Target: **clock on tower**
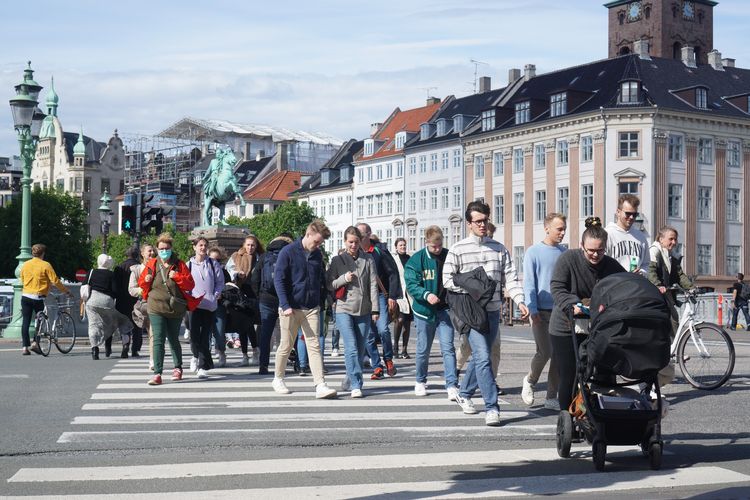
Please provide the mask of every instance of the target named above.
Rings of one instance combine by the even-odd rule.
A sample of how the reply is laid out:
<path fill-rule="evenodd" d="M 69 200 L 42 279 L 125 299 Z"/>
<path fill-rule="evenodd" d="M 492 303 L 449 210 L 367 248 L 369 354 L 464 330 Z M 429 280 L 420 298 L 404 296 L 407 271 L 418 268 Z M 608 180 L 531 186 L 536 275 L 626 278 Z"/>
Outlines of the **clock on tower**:
<path fill-rule="evenodd" d="M 629 4 L 627 9 L 628 17 L 628 21 L 635 21 L 641 18 L 642 6 L 640 1 L 634 1 Z"/>

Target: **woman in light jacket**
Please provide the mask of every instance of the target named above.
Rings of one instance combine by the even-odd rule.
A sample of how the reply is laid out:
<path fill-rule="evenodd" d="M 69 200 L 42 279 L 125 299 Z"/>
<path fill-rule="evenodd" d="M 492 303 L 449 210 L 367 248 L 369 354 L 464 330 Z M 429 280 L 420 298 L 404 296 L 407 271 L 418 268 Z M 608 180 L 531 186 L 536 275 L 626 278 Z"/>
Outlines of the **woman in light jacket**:
<path fill-rule="evenodd" d="M 365 352 L 366 340 L 369 334 L 370 322 L 378 320 L 378 290 L 376 265 L 371 256 L 361 250 L 361 233 L 355 226 L 349 226 L 344 233 L 344 241 L 345 251 L 333 258 L 326 274 L 326 285 L 335 297 L 335 321 L 344 342 L 345 354 L 346 377 L 342 383 L 342 391 L 351 388 L 351 397 L 356 398 L 362 397 L 362 363 Z"/>
<path fill-rule="evenodd" d="M 92 353 L 92 359 L 99 360 L 99 349 L 107 339 L 112 337 L 115 332 L 119 330 L 124 345 L 129 344 L 129 335 L 132 329 L 132 323 L 130 319 L 115 309 L 115 298 L 117 294 L 115 275 L 112 270 L 113 264 L 112 258 L 105 254 L 100 254 L 97 259 L 98 268 L 90 273 L 85 283 L 90 286 L 90 295 L 86 301 L 86 313 L 88 317 L 88 331 Z M 127 347 L 122 352 L 122 357 L 127 357 Z"/>

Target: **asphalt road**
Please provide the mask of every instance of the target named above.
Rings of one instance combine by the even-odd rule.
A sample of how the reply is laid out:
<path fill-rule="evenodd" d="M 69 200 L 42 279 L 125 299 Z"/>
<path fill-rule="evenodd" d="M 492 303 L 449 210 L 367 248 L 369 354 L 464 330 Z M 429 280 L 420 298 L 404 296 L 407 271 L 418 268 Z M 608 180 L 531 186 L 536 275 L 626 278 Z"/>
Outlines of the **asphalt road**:
<path fill-rule="evenodd" d="M 726 386 L 711 392 L 697 391 L 680 379 L 664 390 L 671 409 L 662 426 L 666 444 L 662 470 L 652 472 L 636 447 L 609 447 L 606 473 L 595 473 L 589 445 L 574 445 L 573 459 L 559 459 L 555 450 L 556 414 L 537 405 L 526 407 L 520 399 L 520 386 L 534 348 L 528 327 L 503 328 L 503 360 L 498 382 L 508 392 L 501 404 L 502 427 L 485 427 L 483 414 L 468 416 L 446 398 L 441 382 L 442 367 L 436 344 L 431 358 L 429 396 L 420 399 L 413 395 L 414 360 L 397 360 L 399 372 L 395 378 L 365 382 L 365 398 L 353 401 L 345 392 L 335 401 L 315 401 L 311 377 L 286 374 L 293 395 L 275 395 L 270 386 L 272 376 L 257 376 L 257 369 L 232 366 L 212 371 L 210 380 L 199 381 L 190 373 L 183 382 L 147 387 L 147 358 L 91 360 L 86 347 L 77 348 L 70 355 L 21 356 L 19 348 L 5 340 L 0 345 L 0 495 L 15 497 L 63 496 L 101 498 L 239 498 L 364 498 L 385 495 L 395 498 L 501 497 L 552 494 L 568 498 L 708 498 L 747 497 L 750 491 L 750 434 L 747 423 L 750 383 L 750 333 L 732 333 L 738 353 L 734 376 Z M 343 358 L 328 358 L 328 383 L 337 389 L 344 373 Z M 544 400 L 544 383 L 536 388 L 539 404 Z M 232 350 L 229 361 L 239 362 L 239 353 Z M 416 343 L 412 334 L 411 354 Z"/>

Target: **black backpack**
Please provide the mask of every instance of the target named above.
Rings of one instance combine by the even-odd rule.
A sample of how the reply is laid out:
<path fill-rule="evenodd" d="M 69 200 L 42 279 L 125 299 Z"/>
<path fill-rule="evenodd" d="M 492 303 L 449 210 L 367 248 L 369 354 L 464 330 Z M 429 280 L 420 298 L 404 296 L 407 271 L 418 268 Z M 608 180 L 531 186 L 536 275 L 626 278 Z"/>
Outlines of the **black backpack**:
<path fill-rule="evenodd" d="M 742 300 L 746 301 L 750 301 L 750 285 L 746 284 L 747 283 L 742 283 L 738 295 L 738 297 Z"/>
<path fill-rule="evenodd" d="M 655 285 L 644 277 L 633 273 L 617 273 L 598 281 L 592 292 L 590 308 L 591 316 L 589 336 L 581 345 L 580 352 L 586 378 L 590 377 L 596 369 L 631 379 L 654 379 L 659 370 L 667 365 L 670 358 L 671 332 L 672 328 L 668 303 Z"/>
<path fill-rule="evenodd" d="M 279 251 L 269 251 L 262 255 L 263 260 L 261 269 L 260 292 L 261 293 L 277 296 L 274 283 L 274 275 L 276 263 L 278 257 Z"/>

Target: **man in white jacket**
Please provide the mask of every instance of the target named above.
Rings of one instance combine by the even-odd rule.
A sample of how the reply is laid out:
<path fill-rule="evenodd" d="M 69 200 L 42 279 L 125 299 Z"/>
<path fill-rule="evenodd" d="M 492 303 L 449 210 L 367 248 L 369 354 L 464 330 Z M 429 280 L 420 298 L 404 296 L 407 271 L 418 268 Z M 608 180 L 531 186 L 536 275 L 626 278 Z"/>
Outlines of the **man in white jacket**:
<path fill-rule="evenodd" d="M 638 209 L 641 202 L 637 196 L 629 194 L 619 196 L 615 222 L 609 223 L 606 227 L 608 238 L 606 249 L 606 254 L 618 261 L 625 270 L 631 272 L 637 272 L 645 276 L 647 274 L 650 261 L 649 244 L 645 235 L 638 228 L 634 227 L 634 223 L 639 214 Z"/>

